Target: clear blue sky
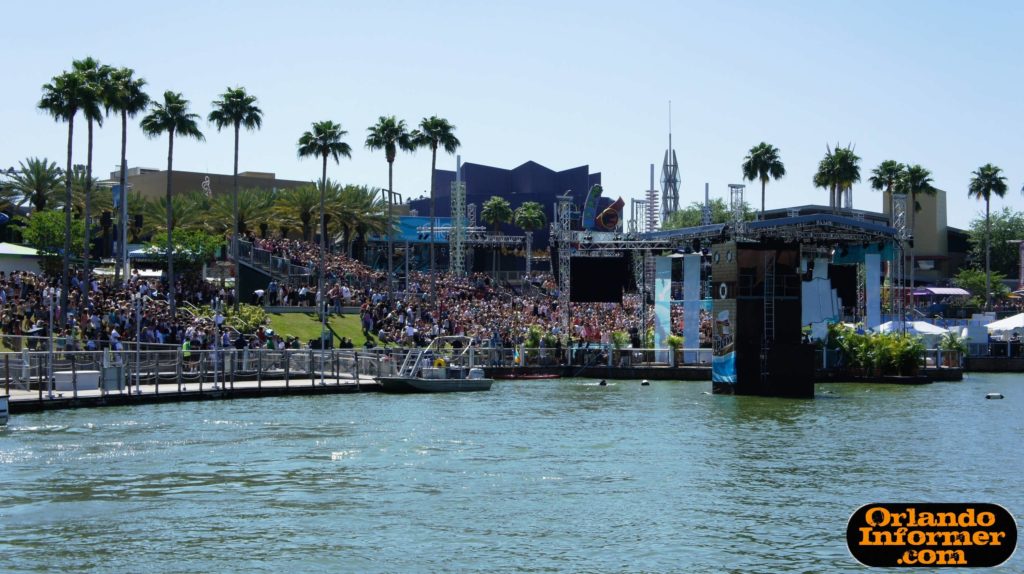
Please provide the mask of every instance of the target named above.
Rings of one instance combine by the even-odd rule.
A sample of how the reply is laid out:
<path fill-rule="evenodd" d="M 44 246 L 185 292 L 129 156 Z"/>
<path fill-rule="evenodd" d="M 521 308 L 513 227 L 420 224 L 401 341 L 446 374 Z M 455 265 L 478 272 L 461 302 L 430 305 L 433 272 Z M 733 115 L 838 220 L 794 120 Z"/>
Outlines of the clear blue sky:
<path fill-rule="evenodd" d="M 965 195 L 971 171 L 989 161 L 1005 169 L 1010 191 L 992 206 L 1021 209 L 1024 178 L 1024 115 L 1020 32 L 1024 25 L 1024 2 L 943 1 L 505 2 L 194 2 L 148 3 L 17 2 L 6 6 L 0 44 L 4 79 L 0 93 L 0 166 L 5 168 L 28 156 L 45 156 L 64 164 L 66 128 L 35 109 L 42 85 L 77 59 L 91 54 L 106 64 L 131 67 L 148 80 L 153 97 L 168 89 L 182 92 L 205 119 L 212 101 L 228 86 L 244 86 L 259 98 L 266 117 L 262 131 L 242 136 L 240 168 L 311 180 L 319 176 L 318 162 L 296 158 L 296 141 L 314 120 L 333 119 L 348 129 L 354 157 L 329 167 L 329 177 L 352 183 L 387 186 L 384 154 L 364 149 L 366 129 L 382 114 L 394 114 L 412 124 L 432 114 L 456 124 L 463 160 L 509 168 L 531 159 L 557 170 L 585 164 L 602 173 L 607 196 L 639 197 L 648 186 L 649 163 L 660 163 L 667 140 L 667 100 L 673 101 L 674 138 L 682 173 L 681 204 L 701 200 L 705 181 L 715 196 L 726 196 L 728 183 L 740 181 L 740 163 L 748 148 L 763 140 L 779 147 L 789 175 L 768 187 L 768 208 L 827 201 L 826 192 L 813 188 L 810 180 L 827 142 L 855 143 L 865 181 L 854 187 L 854 207 L 880 211 L 881 197 L 865 183 L 871 169 L 886 158 L 922 164 L 933 171 L 935 184 L 949 193 L 949 224 L 965 227 L 983 206 Z M 176 169 L 231 173 L 232 135 L 204 124 L 207 142 L 176 141 Z M 395 161 L 396 189 L 409 197 L 428 189 L 430 153 L 422 151 Z M 167 139 L 147 140 L 134 123 L 129 130 L 129 165 L 165 168 Z M 118 163 L 119 129 L 113 117 L 96 137 L 95 162 L 102 177 Z M 75 163 L 85 163 L 85 129 L 78 129 Z M 440 157 L 438 166 L 453 169 L 455 157 Z M 747 187 L 752 204 L 760 189 Z"/>

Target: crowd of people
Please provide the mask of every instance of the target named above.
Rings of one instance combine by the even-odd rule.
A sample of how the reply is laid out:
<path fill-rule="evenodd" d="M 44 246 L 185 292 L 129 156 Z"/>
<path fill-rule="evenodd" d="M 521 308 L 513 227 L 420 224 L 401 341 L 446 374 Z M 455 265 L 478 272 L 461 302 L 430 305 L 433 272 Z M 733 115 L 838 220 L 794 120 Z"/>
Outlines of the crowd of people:
<path fill-rule="evenodd" d="M 401 284 L 395 283 L 389 298 L 387 275 L 340 253 L 327 254 L 324 291 L 328 312 L 338 313 L 357 307 L 367 343 L 423 346 L 438 335 L 465 335 L 481 344 L 509 347 L 525 343 L 531 326 L 567 345 L 571 342 L 610 343 L 613 331 L 630 332 L 634 345 L 642 345 L 638 295 L 626 295 L 620 303 L 573 303 L 568 310 L 560 306 L 556 281 L 549 275 L 535 274 L 519 285 L 498 282 L 481 272 L 463 277 L 441 274 L 432 290 L 430 275 L 414 271 Z M 280 349 L 299 345 L 264 326 L 242 338 L 221 328 L 225 318 L 220 312 L 208 318 L 187 311 L 171 316 L 165 277 L 145 277 L 134 271 L 117 283 L 111 278 L 71 276 L 66 323 L 54 322 L 56 345 L 67 350 L 121 349 L 126 342 L 186 347 L 191 351 L 226 346 Z M 0 275 L 0 323 L 12 349 L 23 336 L 30 347 L 49 337 L 51 304 L 56 318 L 62 315 L 60 278 L 45 278 L 41 274 L 24 271 Z M 320 255 L 319 246 L 296 239 L 252 239 L 255 247 L 312 272 L 298 285 L 274 280 L 252 294 L 252 302 L 260 305 L 317 307 L 322 300 L 315 281 Z M 234 290 L 188 275 L 176 276 L 175 297 L 178 306 L 205 307 L 218 300 L 224 306 L 233 305 Z M 710 321 L 702 314 L 702 344 L 710 334 Z M 570 332 L 563 332 L 563 313 L 571 313 Z M 681 331 L 681 315 L 673 313 L 674 330 Z M 334 346 L 352 346 L 350 340 Z"/>

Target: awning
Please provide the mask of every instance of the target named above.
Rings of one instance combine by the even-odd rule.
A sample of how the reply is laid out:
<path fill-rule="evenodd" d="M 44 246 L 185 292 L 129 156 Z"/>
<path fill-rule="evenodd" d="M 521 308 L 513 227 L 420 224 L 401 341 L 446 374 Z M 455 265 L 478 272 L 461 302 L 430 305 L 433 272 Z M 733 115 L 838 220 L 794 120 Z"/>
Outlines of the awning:
<path fill-rule="evenodd" d="M 914 296 L 928 296 L 932 295 L 945 296 L 968 296 L 971 294 L 964 289 L 952 287 L 925 287 L 916 289 L 913 293 Z"/>

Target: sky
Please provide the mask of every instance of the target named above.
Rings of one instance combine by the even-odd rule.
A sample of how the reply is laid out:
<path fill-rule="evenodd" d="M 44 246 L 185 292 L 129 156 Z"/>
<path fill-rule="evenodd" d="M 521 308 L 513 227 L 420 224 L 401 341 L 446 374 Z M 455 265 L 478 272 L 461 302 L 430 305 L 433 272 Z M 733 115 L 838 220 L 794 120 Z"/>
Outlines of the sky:
<path fill-rule="evenodd" d="M 740 183 L 743 156 L 763 140 L 778 147 L 788 175 L 767 185 L 767 208 L 827 203 L 827 193 L 810 182 L 827 145 L 852 143 L 861 159 L 862 182 L 854 186 L 854 208 L 881 211 L 881 197 L 867 182 L 871 169 L 887 158 L 930 168 L 936 186 L 948 192 L 948 224 L 964 228 L 983 211 L 983 204 L 966 196 L 971 172 L 987 162 L 1003 167 L 1009 188 L 1005 199 L 993 199 L 993 208 L 1024 209 L 1024 88 L 1024 64 L 1019 43 L 1024 16 L 1024 3 L 988 1 L 656 1 L 354 2 L 54 2 L 42 1 L 7 4 L 0 39 L 3 82 L 0 91 L 0 167 L 6 169 L 29 157 L 45 157 L 65 165 L 67 127 L 36 109 L 42 85 L 83 57 L 92 56 L 109 65 L 130 67 L 147 80 L 150 95 L 159 99 L 166 90 L 180 91 L 203 120 L 226 87 L 242 86 L 258 98 L 265 117 L 261 131 L 242 134 L 239 170 L 270 171 L 285 179 L 314 180 L 321 174 L 319 161 L 297 159 L 297 139 L 315 121 L 334 120 L 347 129 L 353 157 L 329 166 L 328 177 L 342 182 L 387 187 L 385 155 L 365 149 L 366 129 L 382 115 L 395 115 L 413 126 L 435 114 L 455 124 L 463 161 L 510 168 L 531 160 L 558 171 L 586 164 L 602 175 L 605 196 L 640 199 L 649 185 L 649 164 L 661 164 L 671 124 L 682 179 L 680 205 L 702 200 L 706 181 L 713 197 L 728 197 L 728 183 Z M 207 141 L 176 140 L 174 168 L 189 171 L 232 173 L 232 133 L 201 122 Z M 400 154 L 395 163 L 395 190 L 409 198 L 429 189 L 430 152 Z M 135 120 L 129 125 L 128 165 L 166 169 L 167 139 L 146 139 Z M 95 136 L 95 173 L 104 178 L 119 163 L 120 125 L 112 116 Z M 84 122 L 76 122 L 75 163 L 85 163 Z M 747 185 L 748 202 L 760 203 L 760 185 Z M 437 166 L 454 170 L 455 157 L 441 155 Z"/>

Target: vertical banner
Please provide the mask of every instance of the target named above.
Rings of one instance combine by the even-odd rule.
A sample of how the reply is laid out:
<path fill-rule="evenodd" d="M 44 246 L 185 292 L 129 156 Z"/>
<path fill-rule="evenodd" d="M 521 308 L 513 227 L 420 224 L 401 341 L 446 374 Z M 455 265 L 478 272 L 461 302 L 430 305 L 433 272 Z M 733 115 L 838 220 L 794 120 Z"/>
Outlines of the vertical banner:
<path fill-rule="evenodd" d="M 865 327 L 868 329 L 876 329 L 881 323 L 881 255 L 876 253 L 865 253 L 866 281 L 865 291 L 866 297 L 866 322 Z"/>
<path fill-rule="evenodd" d="M 696 363 L 698 359 L 696 349 L 700 347 L 700 316 L 701 254 L 689 254 L 684 256 L 683 277 L 684 321 L 684 348 L 696 350 L 684 353 L 684 362 L 689 363 Z"/>
<path fill-rule="evenodd" d="M 665 349 L 667 345 L 667 338 L 671 333 L 671 269 L 672 259 L 668 257 L 655 257 L 654 313 L 654 346 L 658 349 Z M 659 353 L 658 361 L 668 361 L 667 352 Z"/>
<path fill-rule="evenodd" d="M 728 242 L 712 246 L 713 303 L 712 308 L 712 392 L 732 394 L 738 381 L 736 363 L 735 338 L 738 325 L 736 293 L 738 277 L 738 267 L 736 257 L 736 242 Z"/>

